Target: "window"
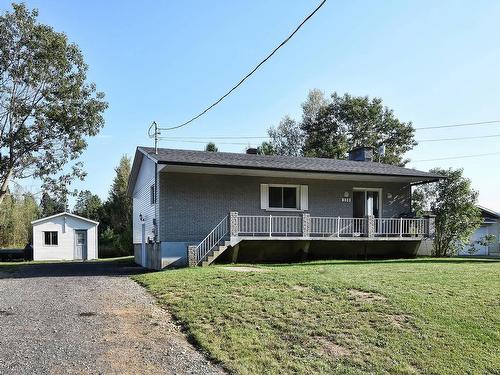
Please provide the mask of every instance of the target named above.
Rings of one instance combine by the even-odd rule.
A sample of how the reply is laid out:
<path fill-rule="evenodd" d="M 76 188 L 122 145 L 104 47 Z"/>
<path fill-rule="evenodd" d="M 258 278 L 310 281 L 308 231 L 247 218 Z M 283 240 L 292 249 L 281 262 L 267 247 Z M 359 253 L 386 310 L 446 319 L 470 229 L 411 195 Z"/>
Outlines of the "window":
<path fill-rule="evenodd" d="M 282 210 L 286 211 L 299 210 L 308 210 L 308 185 L 289 185 L 261 184 L 261 209 L 270 210 Z"/>
<path fill-rule="evenodd" d="M 296 209 L 298 208 L 297 201 L 297 193 L 298 187 L 270 186 L 269 189 L 269 208 L 285 208 Z"/>
<path fill-rule="evenodd" d="M 56 231 L 45 231 L 44 233 L 43 231 L 44 237 L 44 244 L 46 245 L 57 246 L 58 244 L 58 232 Z"/>
<path fill-rule="evenodd" d="M 156 192 L 155 185 L 151 185 L 150 192 L 150 202 L 151 204 L 155 204 L 156 202 Z"/>

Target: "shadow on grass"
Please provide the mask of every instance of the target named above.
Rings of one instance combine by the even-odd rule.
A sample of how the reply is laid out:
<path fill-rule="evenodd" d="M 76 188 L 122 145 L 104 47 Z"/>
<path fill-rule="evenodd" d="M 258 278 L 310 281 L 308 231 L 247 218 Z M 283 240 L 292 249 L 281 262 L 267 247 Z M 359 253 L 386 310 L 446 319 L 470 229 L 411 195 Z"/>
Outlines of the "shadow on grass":
<path fill-rule="evenodd" d="M 346 265 L 356 265 L 379 264 L 456 264 L 475 263 L 473 264 L 484 263 L 500 263 L 500 258 L 417 258 L 413 259 L 378 259 L 356 260 L 313 260 L 305 262 L 289 263 L 275 263 L 261 264 L 270 267 L 301 267 L 305 266 Z"/>
<path fill-rule="evenodd" d="M 148 270 L 135 264 L 133 257 L 123 257 L 122 258 L 95 260 L 82 262 L 75 261 L 61 262 L 28 262 L 10 263 L 4 266 L 0 266 L 0 279 L 5 278 L 26 278 L 49 277 L 102 276 L 129 276 L 148 272 Z"/>

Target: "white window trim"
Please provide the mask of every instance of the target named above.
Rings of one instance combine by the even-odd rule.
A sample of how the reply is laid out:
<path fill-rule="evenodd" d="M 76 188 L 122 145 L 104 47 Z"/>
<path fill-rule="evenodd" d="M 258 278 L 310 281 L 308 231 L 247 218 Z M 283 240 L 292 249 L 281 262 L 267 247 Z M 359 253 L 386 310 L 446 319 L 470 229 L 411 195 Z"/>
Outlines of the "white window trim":
<path fill-rule="evenodd" d="M 55 230 L 51 230 L 43 231 L 42 229 L 42 238 L 43 246 L 46 247 L 58 247 L 59 245 L 59 241 L 60 237 L 59 235 L 59 231 Z M 46 232 L 53 233 L 53 232 L 57 233 L 57 244 L 46 244 L 45 241 L 45 234 Z M 52 236 L 51 239 L 52 241 Z"/>
<path fill-rule="evenodd" d="M 375 191 L 379 193 L 379 214 L 376 218 L 382 218 L 383 210 L 383 198 L 382 196 L 383 190 L 382 188 L 364 187 L 353 187 L 353 191 L 361 191 L 365 192 L 370 191 Z M 367 209 L 366 204 L 366 194 L 365 197 L 365 213 Z"/>
<path fill-rule="evenodd" d="M 302 212 L 307 210 L 301 207 L 301 185 L 291 184 L 261 184 L 266 186 L 266 192 L 267 196 L 265 200 L 266 204 L 265 211 L 286 212 Z M 296 204 L 297 208 L 289 208 L 269 207 L 269 187 L 279 187 L 296 188 Z M 262 193 L 262 187 L 261 189 L 261 195 Z"/>

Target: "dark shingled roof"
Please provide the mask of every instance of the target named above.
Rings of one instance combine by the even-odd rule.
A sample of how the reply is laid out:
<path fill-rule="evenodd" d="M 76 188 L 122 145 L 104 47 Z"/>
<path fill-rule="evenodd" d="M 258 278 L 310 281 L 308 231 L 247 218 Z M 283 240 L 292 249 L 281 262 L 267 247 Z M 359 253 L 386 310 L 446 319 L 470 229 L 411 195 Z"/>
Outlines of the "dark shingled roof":
<path fill-rule="evenodd" d="M 416 177 L 425 180 L 440 179 L 442 176 L 422 171 L 374 162 L 367 162 L 322 158 L 260 155 L 241 153 L 214 152 L 158 148 L 158 154 L 154 154 L 154 148 L 146 147 L 138 147 L 138 149 L 149 156 L 160 164 L 184 165 L 214 167 L 240 168 L 251 169 L 330 173 L 374 175 Z"/>

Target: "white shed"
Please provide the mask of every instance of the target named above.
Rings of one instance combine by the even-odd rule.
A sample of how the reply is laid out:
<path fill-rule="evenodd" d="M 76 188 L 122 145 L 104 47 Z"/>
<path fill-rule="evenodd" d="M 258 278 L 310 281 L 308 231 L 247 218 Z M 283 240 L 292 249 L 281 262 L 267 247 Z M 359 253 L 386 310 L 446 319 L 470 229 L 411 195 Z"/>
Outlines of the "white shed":
<path fill-rule="evenodd" d="M 33 256 L 34 260 L 89 260 L 98 258 L 98 235 L 97 228 L 99 223 L 95 221 L 69 213 L 64 212 L 34 221 L 31 223 L 33 227 Z"/>

